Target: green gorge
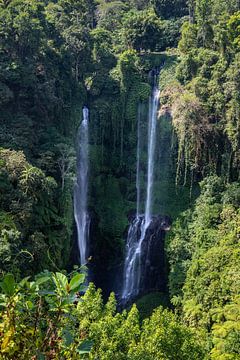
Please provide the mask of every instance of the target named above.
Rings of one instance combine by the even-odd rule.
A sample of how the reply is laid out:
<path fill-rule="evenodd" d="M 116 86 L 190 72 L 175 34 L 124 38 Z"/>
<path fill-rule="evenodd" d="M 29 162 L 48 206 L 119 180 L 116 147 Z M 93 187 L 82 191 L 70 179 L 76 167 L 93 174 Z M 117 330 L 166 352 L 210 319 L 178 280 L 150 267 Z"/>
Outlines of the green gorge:
<path fill-rule="evenodd" d="M 0 0 L 0 360 L 72 360 L 76 359 L 109 360 L 240 360 L 240 182 L 240 2 L 235 0 Z"/>

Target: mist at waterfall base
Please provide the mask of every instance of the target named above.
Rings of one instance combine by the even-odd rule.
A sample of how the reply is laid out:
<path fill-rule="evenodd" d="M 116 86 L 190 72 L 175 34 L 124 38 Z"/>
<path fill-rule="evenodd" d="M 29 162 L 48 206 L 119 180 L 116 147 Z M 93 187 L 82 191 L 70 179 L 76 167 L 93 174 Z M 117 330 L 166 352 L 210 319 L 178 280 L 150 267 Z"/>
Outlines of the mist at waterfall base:
<path fill-rule="evenodd" d="M 90 225 L 90 219 L 87 208 L 88 204 L 88 189 L 89 153 L 89 133 L 89 111 L 86 105 L 83 109 L 83 119 L 79 128 L 77 140 L 77 177 L 74 190 L 74 214 L 77 230 L 77 235 L 79 254 L 80 264 L 83 265 L 87 264 L 88 250 L 89 231 Z"/>
<path fill-rule="evenodd" d="M 164 241 L 165 231 L 169 230 L 170 220 L 167 216 L 153 216 L 153 193 L 155 169 L 155 158 L 157 135 L 157 125 L 160 91 L 158 87 L 158 78 L 155 72 L 153 78 L 152 93 L 149 100 L 148 123 L 148 148 L 146 189 L 145 200 L 145 209 L 144 214 L 140 214 L 141 192 L 141 177 L 140 173 L 141 169 L 141 157 L 142 141 L 141 124 L 143 120 L 142 111 L 142 104 L 139 104 L 138 111 L 138 117 L 137 136 L 138 140 L 137 151 L 137 168 L 136 183 L 137 195 L 136 214 L 129 219 L 131 223 L 129 227 L 126 242 L 126 252 L 124 265 L 122 290 L 120 296 L 120 302 L 123 306 L 129 303 L 141 295 L 148 291 L 159 289 L 163 290 L 165 285 L 164 266 Z"/>

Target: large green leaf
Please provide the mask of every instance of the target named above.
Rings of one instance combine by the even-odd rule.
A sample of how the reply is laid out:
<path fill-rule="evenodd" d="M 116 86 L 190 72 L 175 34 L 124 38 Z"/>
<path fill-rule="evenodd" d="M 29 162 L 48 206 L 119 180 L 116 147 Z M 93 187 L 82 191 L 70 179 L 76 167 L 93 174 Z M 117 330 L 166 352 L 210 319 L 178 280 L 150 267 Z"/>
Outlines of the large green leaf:
<path fill-rule="evenodd" d="M 40 285 L 50 280 L 52 278 L 49 276 L 42 276 L 44 277 L 37 278 L 36 283 L 36 285 Z"/>
<path fill-rule="evenodd" d="M 26 286 L 28 283 L 29 278 L 30 280 L 30 276 L 24 278 L 19 282 L 19 286 L 22 287 Z"/>
<path fill-rule="evenodd" d="M 85 275 L 83 274 L 77 274 L 71 279 L 70 284 L 70 291 L 80 291 L 80 285 L 83 284 L 83 283 L 85 279 Z"/>

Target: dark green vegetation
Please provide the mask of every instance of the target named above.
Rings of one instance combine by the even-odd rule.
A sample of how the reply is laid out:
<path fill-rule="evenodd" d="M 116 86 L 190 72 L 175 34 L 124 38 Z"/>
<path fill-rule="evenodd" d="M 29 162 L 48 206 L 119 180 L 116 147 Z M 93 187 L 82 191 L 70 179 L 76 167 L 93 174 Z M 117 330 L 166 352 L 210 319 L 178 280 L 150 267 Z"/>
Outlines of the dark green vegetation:
<path fill-rule="evenodd" d="M 192 13 L 192 22 L 183 24 L 181 39 L 178 46 L 179 59 L 174 78 L 165 85 L 162 95 L 167 110 L 171 111 L 174 129 L 178 139 L 178 152 L 176 182 L 191 186 L 196 182 L 204 178 L 201 184 L 201 193 L 194 207 L 181 214 L 175 222 L 166 246 L 170 265 L 169 286 L 171 301 L 184 323 L 190 326 L 207 331 L 210 335 L 209 351 L 211 359 L 239 359 L 240 355 L 239 341 L 240 335 L 239 300 L 240 293 L 239 270 L 240 251 L 239 247 L 240 233 L 239 209 L 240 205 L 239 163 L 240 157 L 240 144 L 239 95 L 240 91 L 239 74 L 239 38 L 238 27 L 240 15 L 238 2 L 212 1 L 197 1 Z"/>
<path fill-rule="evenodd" d="M 239 241 L 240 219 L 239 215 L 240 195 L 239 177 L 240 161 L 240 9 L 238 0 L 197 0 L 188 2 L 181 0 L 126 1 L 60 0 L 56 1 L 2 0 L 0 6 L 0 268 L 2 278 L 1 289 L 0 342 L 3 359 L 72 359 L 83 358 L 111 360 L 203 359 L 234 360 L 240 357 L 240 309 Z M 75 169 L 75 146 L 76 132 L 80 122 L 82 106 L 86 104 L 90 109 L 90 207 L 95 226 L 93 249 L 95 263 L 109 269 L 121 261 L 123 253 L 123 234 L 128 223 L 127 214 L 135 206 L 136 192 L 135 188 L 137 109 L 139 101 L 143 102 L 146 112 L 149 93 L 148 71 L 155 66 L 160 66 L 164 59 L 165 65 L 160 77 L 162 107 L 160 112 L 158 149 L 165 148 L 165 157 L 157 157 L 157 176 L 154 205 L 156 210 L 173 217 L 174 223 L 166 243 L 166 251 L 169 262 L 169 293 L 176 315 L 160 308 L 141 324 L 136 307 L 117 315 L 114 296 L 104 305 L 99 291 L 90 286 L 80 303 L 75 295 L 83 278 L 72 273 L 73 281 L 57 273 L 42 273 L 32 282 L 29 278 L 20 282 L 21 277 L 35 274 L 44 270 L 54 271 L 66 268 L 70 261 L 74 228 L 72 198 Z M 152 308 L 164 303 L 155 293 L 139 301 L 140 318 L 150 315 Z"/>
<path fill-rule="evenodd" d="M 240 250 L 239 245 L 240 215 L 239 211 L 240 203 L 240 188 L 239 183 L 225 184 L 221 178 L 212 176 L 204 180 L 201 184 L 202 192 L 196 203 L 194 210 L 183 213 L 175 223 L 172 233 L 169 237 L 167 247 L 170 265 L 169 286 L 171 300 L 176 310 L 180 314 L 184 322 L 192 327 L 204 329 L 211 333 L 212 348 L 211 359 L 239 359 L 239 282 L 239 264 Z"/>

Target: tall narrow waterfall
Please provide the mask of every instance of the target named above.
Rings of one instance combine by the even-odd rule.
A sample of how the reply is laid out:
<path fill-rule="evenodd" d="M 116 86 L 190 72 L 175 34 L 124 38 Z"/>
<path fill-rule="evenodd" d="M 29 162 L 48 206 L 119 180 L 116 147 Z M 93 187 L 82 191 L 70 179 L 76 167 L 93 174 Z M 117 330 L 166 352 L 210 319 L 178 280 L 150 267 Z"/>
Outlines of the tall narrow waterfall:
<path fill-rule="evenodd" d="M 157 116 L 159 101 L 159 89 L 157 84 L 157 80 L 155 77 L 151 96 L 149 100 L 148 131 L 148 153 L 147 176 L 146 193 L 145 212 L 144 216 L 139 214 L 140 202 L 140 179 L 139 175 L 140 169 L 140 145 L 141 139 L 140 132 L 141 112 L 141 108 L 138 109 L 138 134 L 137 157 L 137 213 L 129 228 L 126 249 L 126 255 L 124 267 L 124 274 L 122 294 L 122 302 L 125 303 L 138 295 L 141 289 L 142 275 L 144 274 L 145 264 L 147 259 L 143 251 L 143 245 L 148 227 L 151 223 L 152 215 L 152 202 L 154 175 L 154 160 L 156 140 L 156 134 Z"/>
<path fill-rule="evenodd" d="M 137 198 L 137 217 L 139 216 L 140 208 L 141 186 L 140 181 L 141 183 L 140 174 L 140 164 L 141 140 L 141 125 L 142 107 L 142 103 L 139 103 L 138 108 L 137 130 L 137 171 L 136 180 Z"/>
<path fill-rule="evenodd" d="M 155 80 L 155 82 L 153 87 L 152 94 L 151 98 L 149 102 L 149 116 L 148 139 L 148 161 L 147 184 L 147 194 L 145 212 L 145 228 L 148 227 L 151 219 L 152 205 L 153 186 L 154 178 L 154 166 L 155 164 L 154 159 L 156 143 L 156 133 L 157 117 L 159 102 L 159 98 L 160 92 Z"/>
<path fill-rule="evenodd" d="M 83 107 L 83 120 L 79 128 L 78 137 L 77 167 L 77 180 L 75 185 L 74 194 L 74 214 L 77 227 L 78 243 L 79 250 L 80 254 L 80 261 L 81 265 L 86 264 L 87 258 L 88 247 L 89 225 L 90 221 L 87 209 L 88 182 L 88 141 L 89 143 L 88 135 L 89 111 L 87 107 Z"/>

